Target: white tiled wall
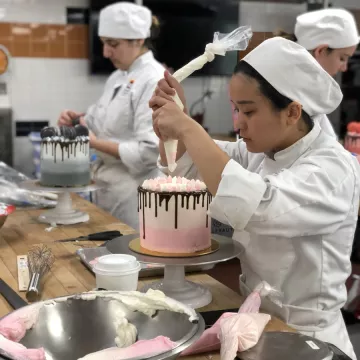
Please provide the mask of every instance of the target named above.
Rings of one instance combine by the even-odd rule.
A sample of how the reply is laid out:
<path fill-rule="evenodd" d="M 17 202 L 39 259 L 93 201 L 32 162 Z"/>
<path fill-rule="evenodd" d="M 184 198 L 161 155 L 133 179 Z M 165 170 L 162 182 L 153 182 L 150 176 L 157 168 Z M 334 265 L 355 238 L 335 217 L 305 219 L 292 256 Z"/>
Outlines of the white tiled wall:
<path fill-rule="evenodd" d="M 83 7 L 88 6 L 88 0 L 0 0 L 0 13 L 1 21 L 8 22 L 36 22 L 43 23 L 66 24 L 66 14 L 65 7 Z"/>
<path fill-rule="evenodd" d="M 279 28 L 280 28 L 288 32 L 293 32 L 296 16 L 306 11 L 306 4 L 273 3 L 269 2 L 253 1 L 240 1 L 240 6 L 239 10 L 240 14 L 240 24 L 245 25 L 250 25 L 253 31 L 260 32 L 272 32 Z"/>
<path fill-rule="evenodd" d="M 360 9 L 360 1 L 358 0 L 330 0 L 330 3 L 332 3 L 333 7 L 341 7 L 351 9 Z"/>

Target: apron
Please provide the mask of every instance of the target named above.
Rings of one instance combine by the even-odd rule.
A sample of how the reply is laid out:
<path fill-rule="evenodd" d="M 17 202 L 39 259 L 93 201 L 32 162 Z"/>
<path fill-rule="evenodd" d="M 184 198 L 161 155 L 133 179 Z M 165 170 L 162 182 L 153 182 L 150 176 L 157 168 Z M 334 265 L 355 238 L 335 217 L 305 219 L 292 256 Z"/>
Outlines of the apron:
<path fill-rule="evenodd" d="M 330 311 L 324 311 L 308 308 L 304 308 L 283 304 L 279 298 L 272 298 L 270 297 L 262 298 L 261 307 L 262 311 L 277 317 L 299 332 L 305 335 L 310 336 L 319 340 L 330 343 L 336 346 L 353 360 L 357 359 L 352 345 L 340 310 L 332 312 Z M 243 297 L 247 297 L 252 291 L 246 284 L 246 274 L 241 274 L 239 278 L 240 292 Z"/>
<path fill-rule="evenodd" d="M 109 79 L 102 96 L 96 105 L 92 107 L 90 113 L 86 119 L 88 125 L 98 138 L 115 142 L 121 144 L 138 141 L 136 130 L 140 132 L 145 144 L 145 151 L 149 156 L 153 168 L 142 168 L 140 163 L 135 174 L 121 161 L 122 151 L 120 146 L 120 160 L 109 155 L 96 151 L 97 159 L 92 168 L 92 177 L 95 182 L 105 183 L 105 186 L 95 192 L 93 198 L 97 205 L 134 229 L 139 230 L 137 190 L 144 180 L 160 176 L 164 176 L 156 166 L 158 154 L 158 140 L 152 129 L 152 111 L 147 105 L 154 88 L 149 89 L 149 78 L 154 86 L 163 75 L 163 67 L 155 61 L 151 52 L 147 52 L 134 62 L 128 72 L 116 71 Z M 135 123 L 140 120 L 135 117 L 135 111 L 141 106 L 143 110 L 140 125 Z M 147 143 L 151 145 L 146 149 Z M 126 158 L 129 160 L 129 153 Z M 144 96 L 145 88 L 147 91 Z M 134 155 L 134 163 L 136 163 Z"/>

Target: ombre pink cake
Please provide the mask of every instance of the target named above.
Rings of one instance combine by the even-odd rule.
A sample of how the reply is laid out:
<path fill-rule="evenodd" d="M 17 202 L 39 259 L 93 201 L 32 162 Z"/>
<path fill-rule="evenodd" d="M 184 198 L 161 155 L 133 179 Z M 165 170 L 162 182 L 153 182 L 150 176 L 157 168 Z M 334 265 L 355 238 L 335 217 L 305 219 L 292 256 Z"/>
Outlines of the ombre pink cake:
<path fill-rule="evenodd" d="M 198 180 L 190 180 L 178 177 L 168 177 L 145 180 L 143 184 L 138 190 L 140 233 L 140 243 L 143 248 L 156 252 L 175 254 L 178 253 L 195 253 L 206 249 L 211 246 L 211 222 L 207 213 L 212 197 L 208 191 L 205 184 Z"/>

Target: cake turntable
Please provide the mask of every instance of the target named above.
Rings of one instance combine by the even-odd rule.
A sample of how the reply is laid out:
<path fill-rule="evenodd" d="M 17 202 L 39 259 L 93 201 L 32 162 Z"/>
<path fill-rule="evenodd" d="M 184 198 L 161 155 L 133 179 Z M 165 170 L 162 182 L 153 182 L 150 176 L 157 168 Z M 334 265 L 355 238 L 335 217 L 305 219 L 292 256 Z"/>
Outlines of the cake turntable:
<path fill-rule="evenodd" d="M 135 251 L 131 250 L 130 245 L 131 241 L 139 237 L 139 234 L 133 234 L 132 236 L 120 237 L 107 242 L 106 247 L 108 251 L 114 254 L 127 254 L 135 256 L 140 263 L 159 265 L 164 265 L 164 279 L 151 283 L 140 290 L 145 293 L 148 289 L 160 290 L 170 297 L 175 299 L 186 305 L 195 309 L 203 307 L 211 303 L 212 299 L 211 293 L 205 286 L 189 281 L 185 280 L 185 267 L 207 265 L 227 261 L 240 255 L 244 250 L 243 246 L 230 238 L 212 234 L 212 238 L 218 245 L 218 249 L 207 254 L 193 257 L 163 257 L 151 255 L 145 255 Z"/>
<path fill-rule="evenodd" d="M 89 215 L 85 212 L 74 209 L 72 204 L 71 193 L 77 193 L 94 191 L 99 189 L 103 186 L 98 183 L 91 183 L 90 185 L 81 187 L 52 187 L 42 186 L 38 180 L 27 180 L 20 183 L 19 186 L 24 189 L 32 191 L 42 191 L 58 193 L 58 200 L 55 208 L 46 211 L 39 216 L 38 220 L 43 223 L 69 225 L 85 222 L 89 220 Z"/>

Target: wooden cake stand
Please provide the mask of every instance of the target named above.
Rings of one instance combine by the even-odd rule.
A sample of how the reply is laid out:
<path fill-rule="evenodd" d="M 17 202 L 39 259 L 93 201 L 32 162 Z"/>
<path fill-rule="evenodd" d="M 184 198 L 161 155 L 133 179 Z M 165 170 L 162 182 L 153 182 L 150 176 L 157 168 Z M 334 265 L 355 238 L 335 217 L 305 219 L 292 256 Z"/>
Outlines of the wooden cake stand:
<path fill-rule="evenodd" d="M 42 186 L 38 180 L 27 180 L 20 183 L 19 186 L 24 189 L 32 191 L 42 191 L 58 193 L 58 200 L 55 208 L 46 211 L 39 216 L 38 220 L 43 223 L 68 225 L 85 222 L 89 220 L 89 216 L 87 213 L 74 209 L 72 204 L 71 193 L 76 193 L 94 191 L 103 187 L 99 184 L 91 183 L 90 185 L 82 187 L 52 187 Z"/>
<path fill-rule="evenodd" d="M 141 250 L 138 245 L 139 233 L 132 236 L 121 237 L 107 242 L 106 246 L 109 252 L 116 254 L 127 254 L 135 256 L 140 263 L 160 265 L 164 265 L 164 277 L 161 281 L 157 281 L 143 287 L 140 291 L 145 292 L 149 289 L 159 290 L 165 293 L 169 297 L 173 298 L 195 309 L 203 307 L 211 303 L 212 299 L 211 293 L 205 286 L 185 280 L 185 267 L 190 266 L 197 266 L 213 264 L 229 260 L 238 256 L 244 251 L 243 246 L 230 238 L 212 234 L 212 247 L 215 247 L 214 251 L 206 251 L 201 254 L 197 255 L 191 257 L 187 255 L 183 257 L 166 256 L 165 254 L 159 255 L 151 255 L 147 252 Z"/>

